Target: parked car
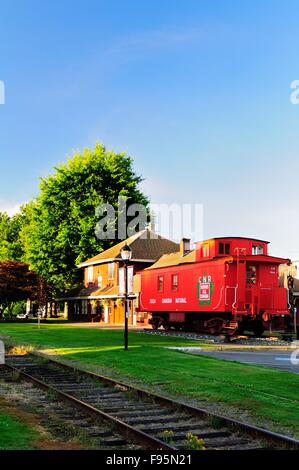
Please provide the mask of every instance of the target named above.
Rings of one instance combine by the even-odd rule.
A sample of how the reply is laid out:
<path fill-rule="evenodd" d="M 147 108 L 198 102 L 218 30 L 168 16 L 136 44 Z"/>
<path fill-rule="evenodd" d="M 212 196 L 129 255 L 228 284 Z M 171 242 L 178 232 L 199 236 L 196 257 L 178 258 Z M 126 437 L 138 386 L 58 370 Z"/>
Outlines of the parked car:
<path fill-rule="evenodd" d="M 15 316 L 17 317 L 15 318 L 23 320 L 28 320 L 29 316 L 29 314 L 27 313 L 21 313 Z"/>

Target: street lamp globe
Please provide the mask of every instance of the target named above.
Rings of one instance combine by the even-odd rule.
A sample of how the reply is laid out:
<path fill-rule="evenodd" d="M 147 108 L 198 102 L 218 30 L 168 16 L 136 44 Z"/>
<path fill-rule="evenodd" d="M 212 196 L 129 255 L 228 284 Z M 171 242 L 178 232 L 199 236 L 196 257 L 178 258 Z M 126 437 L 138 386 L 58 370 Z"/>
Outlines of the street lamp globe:
<path fill-rule="evenodd" d="M 122 260 L 126 262 L 130 261 L 130 260 L 132 256 L 132 249 L 126 244 L 121 250 L 121 256 Z"/>

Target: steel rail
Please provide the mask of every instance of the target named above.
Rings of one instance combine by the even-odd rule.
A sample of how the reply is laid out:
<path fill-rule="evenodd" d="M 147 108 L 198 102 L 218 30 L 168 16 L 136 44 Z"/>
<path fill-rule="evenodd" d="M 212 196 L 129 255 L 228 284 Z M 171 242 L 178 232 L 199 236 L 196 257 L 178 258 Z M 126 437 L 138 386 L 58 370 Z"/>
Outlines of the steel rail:
<path fill-rule="evenodd" d="M 161 440 L 142 431 L 109 414 L 102 411 L 87 403 L 44 382 L 36 378 L 16 367 L 6 364 L 4 366 L 17 374 L 27 381 L 35 384 L 39 387 L 47 391 L 50 391 L 54 393 L 66 402 L 70 402 L 79 408 L 84 410 L 94 417 L 103 419 L 111 424 L 112 422 L 122 434 L 136 441 L 136 438 L 140 444 L 142 444 L 148 448 L 155 450 L 169 450 L 174 451 L 179 450 L 174 447 Z"/>
<path fill-rule="evenodd" d="M 142 397 L 143 396 L 172 407 L 176 407 L 186 411 L 196 416 L 201 416 L 207 418 L 214 418 L 231 428 L 236 428 L 254 436 L 257 438 L 261 438 L 271 442 L 284 445 L 299 450 L 299 440 L 291 437 L 250 424 L 222 415 L 201 408 L 186 404 L 159 394 L 156 394 L 145 389 L 140 388 L 118 380 L 76 367 L 72 365 L 64 363 L 52 358 L 49 358 L 46 354 L 40 353 L 31 353 L 29 355 L 46 359 L 49 362 L 66 369 L 71 369 L 75 372 L 81 375 L 92 378 L 101 382 L 105 382 L 112 385 L 122 387 L 135 393 Z"/>

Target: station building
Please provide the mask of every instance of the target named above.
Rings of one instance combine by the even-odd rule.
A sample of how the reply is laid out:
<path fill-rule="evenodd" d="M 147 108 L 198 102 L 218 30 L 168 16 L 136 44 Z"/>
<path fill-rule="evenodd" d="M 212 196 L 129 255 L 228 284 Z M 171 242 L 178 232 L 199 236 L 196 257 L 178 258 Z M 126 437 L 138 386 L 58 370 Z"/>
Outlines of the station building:
<path fill-rule="evenodd" d="M 290 295 L 289 301 L 292 309 L 296 308 L 296 322 L 299 326 L 299 260 L 293 260 L 290 265 L 280 265 L 280 285 L 285 288 L 289 289 L 289 297 Z"/>
<path fill-rule="evenodd" d="M 132 249 L 132 256 L 128 268 L 128 288 L 130 311 L 129 325 L 147 324 L 148 314 L 144 313 L 137 313 L 139 294 L 139 278 L 138 273 L 145 268 L 150 266 L 154 263 L 163 255 L 179 251 L 178 244 L 159 235 L 148 228 L 138 233 L 78 265 L 78 268 L 83 270 L 84 286 L 76 296 L 64 299 L 64 316 L 73 321 L 99 321 L 105 324 L 123 324 L 125 316 L 125 306 L 122 282 L 124 282 L 124 266 L 121 256 L 121 249 L 127 244 Z"/>

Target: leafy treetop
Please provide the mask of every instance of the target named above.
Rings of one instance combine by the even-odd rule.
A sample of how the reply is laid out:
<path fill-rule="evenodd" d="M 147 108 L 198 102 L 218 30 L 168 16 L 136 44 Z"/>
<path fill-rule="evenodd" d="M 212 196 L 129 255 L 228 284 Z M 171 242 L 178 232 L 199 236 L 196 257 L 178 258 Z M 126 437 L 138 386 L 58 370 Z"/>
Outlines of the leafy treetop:
<path fill-rule="evenodd" d="M 30 270 L 28 264 L 15 261 L 2 261 L 0 264 L 0 303 L 3 305 L 7 305 L 14 302 L 25 300 L 29 298 L 32 298 L 36 295 L 38 283 L 38 277 L 34 272 Z"/>
<path fill-rule="evenodd" d="M 143 179 L 133 171 L 133 160 L 124 153 L 116 153 L 109 151 L 101 144 L 97 144 L 94 149 L 85 149 L 83 153 L 76 153 L 64 163 L 57 167 L 53 174 L 41 180 L 39 197 L 23 209 L 23 216 L 27 220 L 21 230 L 21 238 L 25 252 L 23 259 L 38 273 L 46 278 L 49 283 L 53 285 L 56 293 L 64 293 L 79 283 L 82 275 L 76 267 L 77 264 L 95 255 L 118 241 L 98 240 L 95 235 L 95 230 L 98 220 L 96 216 L 96 207 L 103 203 L 110 203 L 116 210 L 119 196 L 127 197 L 127 204 L 138 203 L 148 206 L 148 200 L 140 190 L 139 185 Z"/>

